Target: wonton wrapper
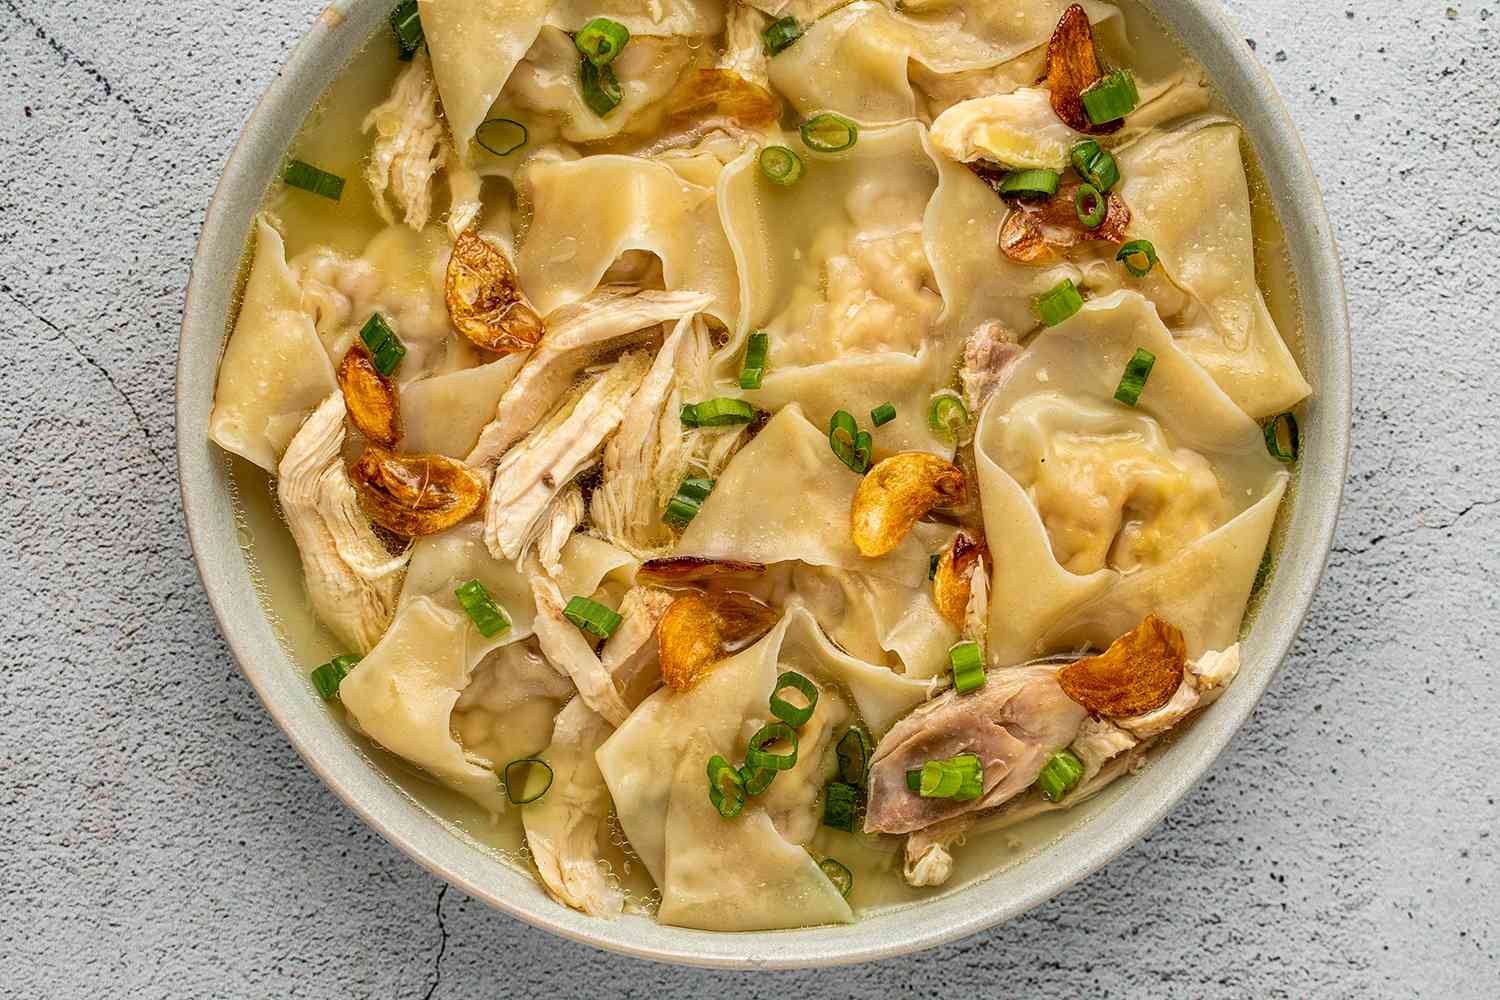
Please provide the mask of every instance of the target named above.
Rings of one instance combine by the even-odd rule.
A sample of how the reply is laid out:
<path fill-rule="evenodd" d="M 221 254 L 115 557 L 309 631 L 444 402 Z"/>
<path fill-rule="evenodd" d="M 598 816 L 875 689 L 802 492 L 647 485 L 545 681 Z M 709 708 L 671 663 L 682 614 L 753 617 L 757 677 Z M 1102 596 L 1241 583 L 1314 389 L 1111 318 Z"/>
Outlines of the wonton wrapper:
<path fill-rule="evenodd" d="M 935 525 L 920 525 L 889 554 L 873 560 L 860 554 L 850 537 L 850 506 L 860 478 L 838 460 L 831 450 L 827 433 L 809 423 L 797 405 L 782 408 L 731 461 L 677 545 L 677 554 L 768 564 L 794 561 L 860 572 L 915 588 L 926 582 L 929 553 L 938 550 L 937 535 L 944 530 Z"/>
<path fill-rule="evenodd" d="M 1168 276 L 1199 303 L 1208 316 L 1200 329 L 1177 330 L 1179 346 L 1206 368 L 1222 389 L 1252 417 L 1263 418 L 1292 407 L 1311 392 L 1270 316 L 1256 278 L 1249 188 L 1240 151 L 1240 128 L 1231 122 L 1192 123 L 1170 132 L 1149 135 L 1120 152 L 1121 194 L 1133 213 L 1127 236 L 1150 239 Z"/>
<path fill-rule="evenodd" d="M 610 790 L 623 831 L 663 893 L 658 917 L 663 923 L 712 930 L 772 929 L 853 921 L 853 912 L 804 847 L 781 836 L 759 799 L 750 798 L 738 818 L 725 822 L 707 799 L 706 763 L 715 752 L 736 763 L 743 759 L 748 738 L 770 718 L 768 702 L 780 670 L 793 668 L 819 683 L 835 685 L 850 694 L 872 736 L 877 740 L 895 720 L 928 697 L 931 683 L 909 679 L 844 655 L 829 644 L 807 610 L 794 606 L 774 630 L 750 648 L 722 662 L 688 692 L 662 689 L 645 701 L 598 751 L 597 760 Z"/>
<path fill-rule="evenodd" d="M 473 448 L 483 427 L 493 418 L 500 398 L 529 355 L 520 352 L 486 364 L 420 380 L 403 387 L 401 397 L 404 434 L 400 449 L 407 453 L 439 454 L 463 460 Z"/>
<path fill-rule="evenodd" d="M 715 189 L 691 182 L 665 163 L 629 156 L 599 155 L 572 162 L 536 162 L 525 172 L 534 210 L 533 219 L 517 258 L 518 275 L 538 311 L 544 315 L 593 291 L 606 271 L 625 250 L 646 250 L 661 258 L 667 291 L 697 290 L 715 297 L 706 311 L 733 327 L 739 302 L 734 259 L 721 227 Z"/>
<path fill-rule="evenodd" d="M 959 630 L 942 618 L 933 601 L 930 586 L 914 588 L 869 575 L 822 567 L 798 566 L 791 570 L 791 581 L 798 595 L 831 639 L 852 656 L 873 663 L 890 663 L 892 656 L 904 667 L 905 676 L 921 679 L 943 676 L 950 670 L 948 651 L 960 638 Z"/>
<path fill-rule="evenodd" d="M 1266 452 L 1260 430 L 1175 342 L 1148 301 L 1136 293 L 1122 292 L 1090 302 L 1070 320 L 1039 335 L 1017 362 L 984 411 L 975 443 L 986 535 L 993 559 L 989 639 L 990 661 L 1009 665 L 1088 644 L 1103 649 L 1152 611 L 1182 630 L 1190 657 L 1233 644 L 1289 476 Z M 1041 394 L 1083 410 L 1113 405 L 1122 432 L 1143 420 L 1160 425 L 1173 447 L 1194 450 L 1212 465 L 1234 517 L 1161 562 L 1124 575 L 1109 567 L 1079 576 L 1058 563 L 1042 520 L 1030 496 L 1004 468 L 1001 459 L 1009 416 L 1020 402 Z M 1136 408 L 1110 403 L 1126 364 L 1138 347 L 1153 353 L 1157 359 Z"/>
<path fill-rule="evenodd" d="M 716 34 L 723 30 L 725 18 L 722 0 L 653 0 L 648 4 L 636 0 L 556 0 L 547 18 L 547 24 L 567 32 L 576 32 L 596 17 L 605 17 L 624 25 L 632 36 L 703 36 Z"/>
<path fill-rule="evenodd" d="M 306 417 L 337 387 L 332 364 L 317 334 L 312 316 L 302 308 L 302 292 L 296 276 L 286 264 L 283 238 L 264 214 L 256 219 L 256 247 L 254 260 L 237 319 L 222 360 L 209 425 L 209 437 L 223 449 L 242 456 L 274 475 L 281 456 Z"/>

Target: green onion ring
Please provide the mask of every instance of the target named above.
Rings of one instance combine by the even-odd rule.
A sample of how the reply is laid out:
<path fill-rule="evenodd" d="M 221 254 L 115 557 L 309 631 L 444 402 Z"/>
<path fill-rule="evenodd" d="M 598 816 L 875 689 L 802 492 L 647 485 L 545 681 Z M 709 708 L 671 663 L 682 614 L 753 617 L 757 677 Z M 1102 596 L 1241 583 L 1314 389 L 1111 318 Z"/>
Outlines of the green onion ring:
<path fill-rule="evenodd" d="M 475 134 L 475 141 L 485 150 L 498 157 L 504 157 L 524 147 L 529 139 L 529 132 L 526 126 L 517 120 L 506 118 L 491 118 L 481 123 Z M 515 130 L 519 130 L 518 136 Z"/>
<path fill-rule="evenodd" d="M 554 780 L 553 768 L 545 761 L 539 758 L 523 758 L 508 762 L 503 771 L 506 799 L 514 805 L 524 805 L 537 801 L 546 794 Z M 518 798 L 514 792 L 517 783 L 523 786 L 530 784 L 530 770 L 532 766 L 540 767 L 545 771 L 546 783 L 536 794 Z M 528 770 L 517 781 L 512 778 L 512 770 L 519 767 L 524 767 Z"/>
<path fill-rule="evenodd" d="M 1128 273 L 1137 278 L 1145 277 L 1157 262 L 1158 258 L 1154 246 L 1149 240 L 1139 239 L 1124 243 L 1116 254 L 1116 260 L 1123 263 Z M 1139 257 L 1143 257 L 1145 261 L 1144 266 L 1138 266 L 1134 260 Z"/>
<path fill-rule="evenodd" d="M 762 38 L 768 56 L 775 56 L 801 38 L 805 31 L 794 16 L 787 16 L 774 21 L 763 31 Z"/>
<path fill-rule="evenodd" d="M 887 402 L 873 409 L 870 414 L 873 426 L 878 428 L 895 419 L 897 411 L 893 403 Z"/>
<path fill-rule="evenodd" d="M 1290 412 L 1284 412 L 1272 418 L 1264 427 L 1264 435 L 1268 452 L 1280 462 L 1291 463 L 1297 460 L 1300 451 L 1299 428 L 1295 416 Z M 1283 449 L 1280 442 L 1280 428 L 1286 427 L 1289 450 Z"/>
<path fill-rule="evenodd" d="M 945 440 L 956 442 L 962 437 L 965 427 L 969 424 L 970 414 L 961 397 L 952 391 L 944 390 L 935 394 L 929 403 L 928 416 L 928 426 L 933 433 Z"/>
<path fill-rule="evenodd" d="M 336 202 L 341 200 L 346 182 L 344 178 L 300 160 L 294 159 L 287 163 L 283 175 L 285 183 L 289 186 L 312 193 Z"/>
<path fill-rule="evenodd" d="M 857 474 L 863 475 L 869 469 L 869 457 L 873 444 L 871 437 L 867 432 L 859 431 L 855 419 L 847 410 L 837 410 L 830 419 L 829 436 L 831 450 L 842 463 Z"/>
<path fill-rule="evenodd" d="M 1143 349 L 1137 348 L 1127 363 L 1113 398 L 1125 405 L 1135 407 L 1156 361 L 1155 355 Z"/>
<path fill-rule="evenodd" d="M 800 727 L 806 724 L 812 716 L 817 705 L 819 694 L 818 689 L 810 679 L 795 671 L 785 671 L 779 675 L 769 703 L 770 711 L 774 716 L 793 727 Z M 802 694 L 808 705 L 800 707 L 792 704 L 781 697 L 779 692 L 789 688 L 794 689 Z"/>
<path fill-rule="evenodd" d="M 472 579 L 455 589 L 455 595 L 476 629 L 487 638 L 491 638 L 511 628 L 512 622 L 504 610 L 498 605 L 482 582 L 477 579 Z"/>
<path fill-rule="evenodd" d="M 1038 297 L 1035 303 L 1036 311 L 1043 324 L 1050 327 L 1060 324 L 1078 312 L 1083 307 L 1083 298 L 1070 279 L 1064 279 L 1061 283 Z"/>
<path fill-rule="evenodd" d="M 856 823 L 861 795 L 860 789 L 853 785 L 835 780 L 826 787 L 822 824 L 831 828 L 853 832 Z"/>
<path fill-rule="evenodd" d="M 1044 798 L 1051 802 L 1058 802 L 1078 785 L 1085 771 L 1082 761 L 1069 749 L 1065 748 L 1053 754 L 1043 767 L 1036 782 Z"/>
<path fill-rule="evenodd" d="M 379 374 L 388 377 L 394 372 L 408 351 L 381 314 L 373 312 L 360 331 L 360 339 L 370 353 L 373 362 Z"/>
<path fill-rule="evenodd" d="M 590 599 L 579 596 L 570 599 L 563 612 L 565 618 L 582 631 L 599 639 L 609 639 L 623 620 L 621 616 L 609 608 Z"/>
<path fill-rule="evenodd" d="M 579 52 L 595 67 L 606 67 L 619 55 L 630 39 L 630 32 L 625 25 L 604 17 L 595 17 L 576 33 L 574 41 Z"/>
<path fill-rule="evenodd" d="M 770 787 L 778 771 L 767 767 L 752 768 L 747 764 L 739 770 L 744 786 L 746 794 L 751 796 L 761 794 Z"/>
<path fill-rule="evenodd" d="M 789 725 L 783 722 L 776 722 L 763 727 L 750 739 L 746 755 L 746 767 L 751 768 L 770 768 L 774 770 L 788 770 L 796 765 L 798 752 L 798 743 L 796 731 Z M 769 752 L 766 747 L 783 740 L 791 743 L 791 751 L 786 754 L 777 754 Z"/>
<path fill-rule="evenodd" d="M 739 771 L 733 768 L 722 755 L 715 754 L 708 760 L 706 768 L 709 786 L 708 798 L 723 819 L 732 819 L 742 811 L 746 796 L 744 787 L 745 783 Z"/>
<path fill-rule="evenodd" d="M 1123 119 L 1139 105 L 1140 99 L 1138 89 L 1132 74 L 1127 70 L 1119 70 L 1102 78 L 1083 91 L 1080 97 L 1086 114 L 1092 124 L 1101 125 Z"/>
<path fill-rule="evenodd" d="M 585 57 L 581 61 L 580 76 L 580 84 L 582 100 L 598 117 L 603 118 L 609 115 L 623 100 L 623 93 L 612 65 L 596 66 Z"/>
<path fill-rule="evenodd" d="M 801 177 L 805 168 L 801 159 L 793 150 L 783 146 L 775 145 L 765 147 L 758 156 L 759 171 L 771 182 L 784 187 L 794 185 Z"/>
<path fill-rule="evenodd" d="M 752 390 L 761 388 L 768 361 L 769 335 L 763 331 L 752 332 L 747 341 L 745 356 L 739 378 L 740 387 L 744 390 Z"/>
<path fill-rule="evenodd" d="M 954 645 L 949 652 L 949 657 L 955 691 L 960 694 L 966 694 L 978 689 L 984 685 L 986 677 L 983 654 L 978 643 L 973 641 L 967 641 Z"/>
<path fill-rule="evenodd" d="M 1047 198 L 1057 194 L 1060 182 L 1060 175 L 1055 171 L 1043 168 L 1014 171 L 1008 174 L 994 187 L 1000 195 L 1019 197 Z"/>
<path fill-rule="evenodd" d="M 752 405 L 744 400 L 731 397 L 717 397 L 690 405 L 693 413 L 691 426 L 700 427 L 716 427 L 750 423 L 755 419 L 756 411 Z M 689 424 L 688 419 L 684 416 L 682 423 Z"/>
<path fill-rule="evenodd" d="M 834 858 L 829 857 L 824 859 L 819 863 L 819 867 L 835 886 L 843 897 L 847 898 L 852 890 L 853 882 L 853 876 L 849 869 Z"/>
<path fill-rule="evenodd" d="M 1070 153 L 1070 160 L 1078 175 L 1102 193 L 1107 193 L 1120 179 L 1117 162 L 1111 153 L 1103 149 L 1095 140 L 1087 140 L 1074 146 Z"/>
<path fill-rule="evenodd" d="M 841 115 L 831 112 L 823 112 L 804 122 L 799 130 L 802 141 L 810 149 L 818 152 L 829 153 L 839 152 L 850 148 L 856 144 L 860 128 L 855 122 Z"/>
<path fill-rule="evenodd" d="M 1103 224 L 1107 215 L 1108 204 L 1106 199 L 1097 188 L 1087 182 L 1076 187 L 1074 194 L 1074 202 L 1075 212 L 1080 222 L 1090 229 L 1094 229 Z M 1084 207 L 1089 204 L 1093 207 Z"/>
<path fill-rule="evenodd" d="M 851 726 L 840 739 L 836 747 L 836 754 L 839 764 L 839 772 L 841 780 L 857 787 L 863 787 L 867 778 L 870 753 L 869 743 L 862 730 L 855 726 Z"/>

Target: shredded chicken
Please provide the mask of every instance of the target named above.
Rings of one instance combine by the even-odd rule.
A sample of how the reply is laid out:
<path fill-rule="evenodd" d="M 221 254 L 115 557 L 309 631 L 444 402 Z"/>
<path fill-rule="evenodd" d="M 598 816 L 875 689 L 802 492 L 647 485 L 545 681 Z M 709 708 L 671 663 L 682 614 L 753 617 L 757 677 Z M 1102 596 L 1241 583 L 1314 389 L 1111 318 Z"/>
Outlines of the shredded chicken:
<path fill-rule="evenodd" d="M 976 419 L 1005 378 L 1010 365 L 1023 353 L 1023 349 L 999 323 L 991 321 L 982 325 L 966 341 L 960 377 L 969 409 Z"/>
<path fill-rule="evenodd" d="M 318 617 L 343 641 L 363 655 L 374 647 L 393 619 L 408 556 L 392 557 L 362 512 L 343 463 L 345 405 L 341 393 L 335 391 L 308 417 L 289 445 L 278 469 L 278 498 L 301 557 L 308 594 Z"/>
<path fill-rule="evenodd" d="M 693 292 L 666 292 L 605 286 L 579 302 L 559 308 L 546 317 L 546 335 L 498 402 L 496 416 L 482 431 L 466 462 L 472 466 L 491 465 L 532 429 L 563 396 L 583 370 L 601 357 L 652 336 L 659 324 L 699 312 L 712 301 L 709 295 Z"/>
<path fill-rule="evenodd" d="M 962 632 L 964 638 L 978 643 L 982 652 L 987 650 L 987 642 L 989 611 L 989 575 L 982 555 L 975 563 L 969 579 L 969 600 L 965 610 Z"/>
<path fill-rule="evenodd" d="M 600 444 L 618 428 L 629 400 L 644 378 L 647 362 L 644 352 L 629 352 L 587 384 L 586 388 L 519 446 L 509 451 L 497 466 L 487 506 L 484 537 L 487 547 L 496 558 L 517 559 L 544 527 L 544 516 L 553 499 L 584 470 L 595 463 Z"/>
<path fill-rule="evenodd" d="M 425 46 L 397 79 L 387 100 L 373 109 L 361 125 L 364 132 L 376 131 L 366 175 L 379 214 L 388 223 L 395 221 L 390 201 L 403 213 L 404 222 L 416 230 L 424 229 L 431 214 L 433 177 L 450 159 L 440 113 L 437 90 Z"/>
<path fill-rule="evenodd" d="M 677 353 L 677 382 L 682 401 L 696 401 L 711 398 L 716 395 L 711 375 L 714 349 L 712 335 L 706 320 L 696 316 Z M 737 424 L 724 427 L 697 428 L 690 431 L 685 439 L 686 463 L 709 478 L 716 478 L 750 436 L 749 425 Z M 662 418 L 662 437 L 669 441 L 673 431 L 681 429 L 679 413 L 668 411 Z"/>
<path fill-rule="evenodd" d="M 561 555 L 563 547 L 585 518 L 585 503 L 581 489 L 573 482 L 549 504 L 542 517 L 542 527 L 537 543 L 538 556 L 544 568 L 554 577 L 561 576 Z"/>
<path fill-rule="evenodd" d="M 725 48 L 718 62 L 720 67 L 735 71 L 744 79 L 769 90 L 768 61 L 763 34 L 771 19 L 766 14 L 738 0 L 730 0 L 726 7 Z"/>

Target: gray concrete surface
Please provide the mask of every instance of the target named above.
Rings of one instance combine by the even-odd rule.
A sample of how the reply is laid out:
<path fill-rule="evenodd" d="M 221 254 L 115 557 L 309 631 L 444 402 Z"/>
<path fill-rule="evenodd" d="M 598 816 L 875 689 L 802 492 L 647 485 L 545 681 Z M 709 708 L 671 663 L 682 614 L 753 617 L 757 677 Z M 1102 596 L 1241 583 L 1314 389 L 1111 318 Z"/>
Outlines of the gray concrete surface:
<path fill-rule="evenodd" d="M 442 886 L 367 830 L 306 770 L 230 662 L 195 576 L 183 531 L 173 473 L 172 366 L 183 287 L 204 207 L 237 128 L 322 0 L 247 0 L 125 4 L 94 0 L 0 0 L 0 745 L 0 995 L 20 997 L 367 997 L 616 996 L 1396 997 L 1477 998 L 1500 995 L 1495 698 L 1500 489 L 1494 478 L 1500 415 L 1495 368 L 1500 231 L 1494 190 L 1500 69 L 1494 0 L 1227 1 L 1291 105 L 1324 183 L 1344 252 L 1356 333 L 1359 433 L 1344 520 L 1324 586 L 1287 669 L 1206 782 L 1151 836 L 1097 875 L 1019 921 L 936 953 L 828 973 L 716 975 L 620 959 L 548 937 Z"/>

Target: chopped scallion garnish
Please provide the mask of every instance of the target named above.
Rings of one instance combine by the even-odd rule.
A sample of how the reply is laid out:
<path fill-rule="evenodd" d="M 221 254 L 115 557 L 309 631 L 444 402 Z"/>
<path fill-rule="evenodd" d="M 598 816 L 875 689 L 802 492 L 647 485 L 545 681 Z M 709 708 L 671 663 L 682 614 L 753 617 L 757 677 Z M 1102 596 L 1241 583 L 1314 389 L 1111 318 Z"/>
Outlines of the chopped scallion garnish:
<path fill-rule="evenodd" d="M 785 671 L 778 676 L 769 704 L 772 715 L 793 727 L 802 727 L 812 716 L 818 700 L 819 693 L 817 688 L 811 680 L 796 671 Z M 795 705 L 781 697 L 781 691 L 791 688 L 799 692 L 805 701 L 805 705 Z"/>
<path fill-rule="evenodd" d="M 1269 420 L 1264 429 L 1264 435 L 1267 448 L 1270 454 L 1280 461 L 1288 463 L 1296 461 L 1300 452 L 1299 429 L 1295 416 L 1289 412 L 1284 412 Z M 1281 443 L 1284 435 L 1286 442 L 1285 446 Z"/>
<path fill-rule="evenodd" d="M 796 764 L 798 753 L 798 742 L 795 730 L 784 721 L 765 725 L 750 739 L 746 755 L 746 769 L 767 768 L 778 771 L 791 769 Z M 772 752 L 770 748 L 781 743 L 790 743 L 790 751 L 780 754 Z"/>
<path fill-rule="evenodd" d="M 995 190 L 1003 196 L 1046 198 L 1057 194 L 1060 182 L 1060 175 L 1055 171 L 1041 168 L 1015 171 L 1008 174 L 995 186 Z"/>
<path fill-rule="evenodd" d="M 745 390 L 752 390 L 761 388 L 768 361 L 769 337 L 764 331 L 758 331 L 751 334 L 748 338 L 744 361 L 739 378 L 740 387 Z"/>
<path fill-rule="evenodd" d="M 310 192 L 333 201 L 340 201 L 345 187 L 345 179 L 300 160 L 294 159 L 288 162 L 284 172 L 285 183 L 289 186 Z"/>
<path fill-rule="evenodd" d="M 1120 176 L 1117 162 L 1110 152 L 1103 149 L 1095 140 L 1087 140 L 1074 146 L 1070 153 L 1070 160 L 1075 170 L 1083 180 L 1092 185 L 1102 193 L 1107 193 L 1119 180 Z"/>
<path fill-rule="evenodd" d="M 311 674 L 311 680 L 323 700 L 330 701 L 337 697 L 341 682 L 359 661 L 360 657 L 350 654 L 345 654 L 336 657 L 314 669 Z"/>
<path fill-rule="evenodd" d="M 516 805 L 524 805 L 535 802 L 546 794 L 554 780 L 553 768 L 541 758 L 522 758 L 510 762 L 504 767 L 503 778 L 507 800 Z"/>
<path fill-rule="evenodd" d="M 622 617 L 606 606 L 580 596 L 571 598 L 563 613 L 566 618 L 582 631 L 601 639 L 608 639 L 621 624 Z"/>
<path fill-rule="evenodd" d="M 886 402 L 872 410 L 870 414 L 873 425 L 878 428 L 895 419 L 897 412 L 895 407 L 891 402 Z"/>
<path fill-rule="evenodd" d="M 496 156 L 506 156 L 524 147 L 529 140 L 529 132 L 524 124 L 513 119 L 503 118 L 492 118 L 483 122 L 476 131 L 476 142 L 484 149 Z"/>
<path fill-rule="evenodd" d="M 768 55 L 775 56 L 796 42 L 804 34 L 803 29 L 794 16 L 785 16 L 771 23 L 763 33 L 763 41 Z"/>
<path fill-rule="evenodd" d="M 607 116 L 623 101 L 623 93 L 612 66 L 608 65 L 597 67 L 585 57 L 580 63 L 580 89 L 583 102 L 601 119 Z"/>
<path fill-rule="evenodd" d="M 774 769 L 767 767 L 751 767 L 747 764 L 738 771 L 744 783 L 746 795 L 759 795 L 769 788 L 778 772 Z"/>
<path fill-rule="evenodd" d="M 1127 271 L 1134 277 L 1140 278 L 1146 276 L 1158 260 L 1154 245 L 1148 240 L 1141 239 L 1128 242 L 1122 245 L 1116 255 L 1116 260 L 1123 263 Z"/>
<path fill-rule="evenodd" d="M 908 770 L 906 774 L 907 787 L 925 798 L 945 798 L 957 801 L 968 801 L 978 798 L 983 792 L 983 769 L 977 755 L 968 752 L 949 759 L 928 761 L 919 769 Z"/>
<path fill-rule="evenodd" d="M 461 605 L 479 632 L 487 638 L 495 636 L 510 628 L 512 623 L 506 613 L 494 600 L 482 582 L 477 579 L 473 579 L 456 588 L 455 593 Z"/>
<path fill-rule="evenodd" d="M 731 766 L 723 756 L 715 754 L 707 762 L 707 775 L 709 784 L 708 795 L 711 803 L 723 818 L 732 819 L 742 811 L 746 796 L 745 782 L 740 772 Z"/>
<path fill-rule="evenodd" d="M 1058 802 L 1077 786 L 1085 771 L 1082 761 L 1070 750 L 1065 748 L 1053 754 L 1042 768 L 1036 783 L 1045 798 L 1051 802 Z"/>
<path fill-rule="evenodd" d="M 840 739 L 836 747 L 836 754 L 839 765 L 839 775 L 842 781 L 860 788 L 864 787 L 868 773 L 870 750 L 869 743 L 862 730 L 855 726 L 851 726 Z"/>
<path fill-rule="evenodd" d="M 808 148 L 818 152 L 828 153 L 839 152 L 854 146 L 858 138 L 858 125 L 844 116 L 830 112 L 824 112 L 813 117 L 802 124 L 799 131 L 803 142 Z"/>
<path fill-rule="evenodd" d="M 1071 279 L 1064 279 L 1060 284 L 1038 297 L 1035 304 L 1037 313 L 1042 322 L 1049 327 L 1058 325 L 1077 313 L 1083 307 L 1083 299 Z"/>
<path fill-rule="evenodd" d="M 1088 183 L 1084 183 L 1075 188 L 1074 201 L 1075 212 L 1080 222 L 1091 230 L 1103 224 L 1107 215 L 1108 204 L 1106 199 L 1096 187 Z"/>
<path fill-rule="evenodd" d="M 1251 589 L 1251 595 L 1259 593 L 1270 579 L 1272 575 L 1274 566 L 1269 543 L 1262 555 Z"/>
<path fill-rule="evenodd" d="M 667 506 L 662 520 L 683 528 L 696 517 L 703 502 L 713 490 L 716 481 L 712 479 L 689 477 L 683 481 L 677 492 Z"/>
<path fill-rule="evenodd" d="M 941 554 L 937 553 L 932 553 L 929 558 L 928 581 L 935 580 L 937 570 L 941 561 Z"/>
<path fill-rule="evenodd" d="M 1156 359 L 1155 355 L 1143 349 L 1137 348 L 1127 364 L 1114 396 L 1119 402 L 1132 407 L 1136 406 Z"/>
<path fill-rule="evenodd" d="M 829 438 L 831 448 L 838 459 L 855 473 L 862 475 L 868 471 L 873 443 L 870 433 L 859 430 L 853 415 L 843 410 L 837 410 L 830 419 Z"/>
<path fill-rule="evenodd" d="M 684 405 L 680 421 L 687 427 L 714 427 L 750 423 L 755 419 L 756 409 L 745 400 L 729 397 L 717 397 L 697 403 Z"/>
<path fill-rule="evenodd" d="M 803 161 L 796 153 L 787 147 L 777 145 L 765 147 L 758 156 L 758 164 L 762 175 L 772 182 L 780 186 L 790 186 L 796 183 L 802 176 L 804 169 Z"/>
<path fill-rule="evenodd" d="M 956 442 L 961 438 L 970 418 L 966 405 L 958 394 L 948 390 L 944 390 L 934 394 L 929 403 L 928 418 L 929 429 L 943 439 Z"/>
<path fill-rule="evenodd" d="M 986 678 L 983 655 L 978 642 L 966 641 L 953 646 L 949 652 L 950 665 L 952 670 L 954 687 L 959 694 L 965 694 L 978 689 L 984 685 Z"/>
<path fill-rule="evenodd" d="M 630 39 L 630 32 L 625 25 L 604 17 L 596 17 L 579 30 L 574 39 L 577 49 L 594 67 L 606 67 L 619 55 Z"/>
<path fill-rule="evenodd" d="M 381 314 L 373 313 L 359 332 L 361 340 L 370 354 L 374 365 L 381 375 L 388 377 L 394 373 L 408 351 Z"/>
<path fill-rule="evenodd" d="M 843 897 L 847 898 L 852 890 L 854 880 L 851 871 L 836 859 L 830 857 L 822 860 L 819 864 L 820 869 L 826 875 L 839 891 Z"/>
<path fill-rule="evenodd" d="M 390 21 L 398 46 L 399 56 L 403 61 L 410 61 L 424 42 L 424 33 L 416 0 L 404 0 L 391 12 Z"/>
<path fill-rule="evenodd" d="M 1136 108 L 1140 101 L 1138 90 L 1132 74 L 1127 70 L 1119 70 L 1104 77 L 1082 92 L 1081 100 L 1090 122 L 1096 125 L 1101 125 L 1122 119 Z"/>
<path fill-rule="evenodd" d="M 832 828 L 852 832 L 855 827 L 861 793 L 859 788 L 851 784 L 836 781 L 829 784 L 826 789 L 823 819 L 823 824 Z"/>

